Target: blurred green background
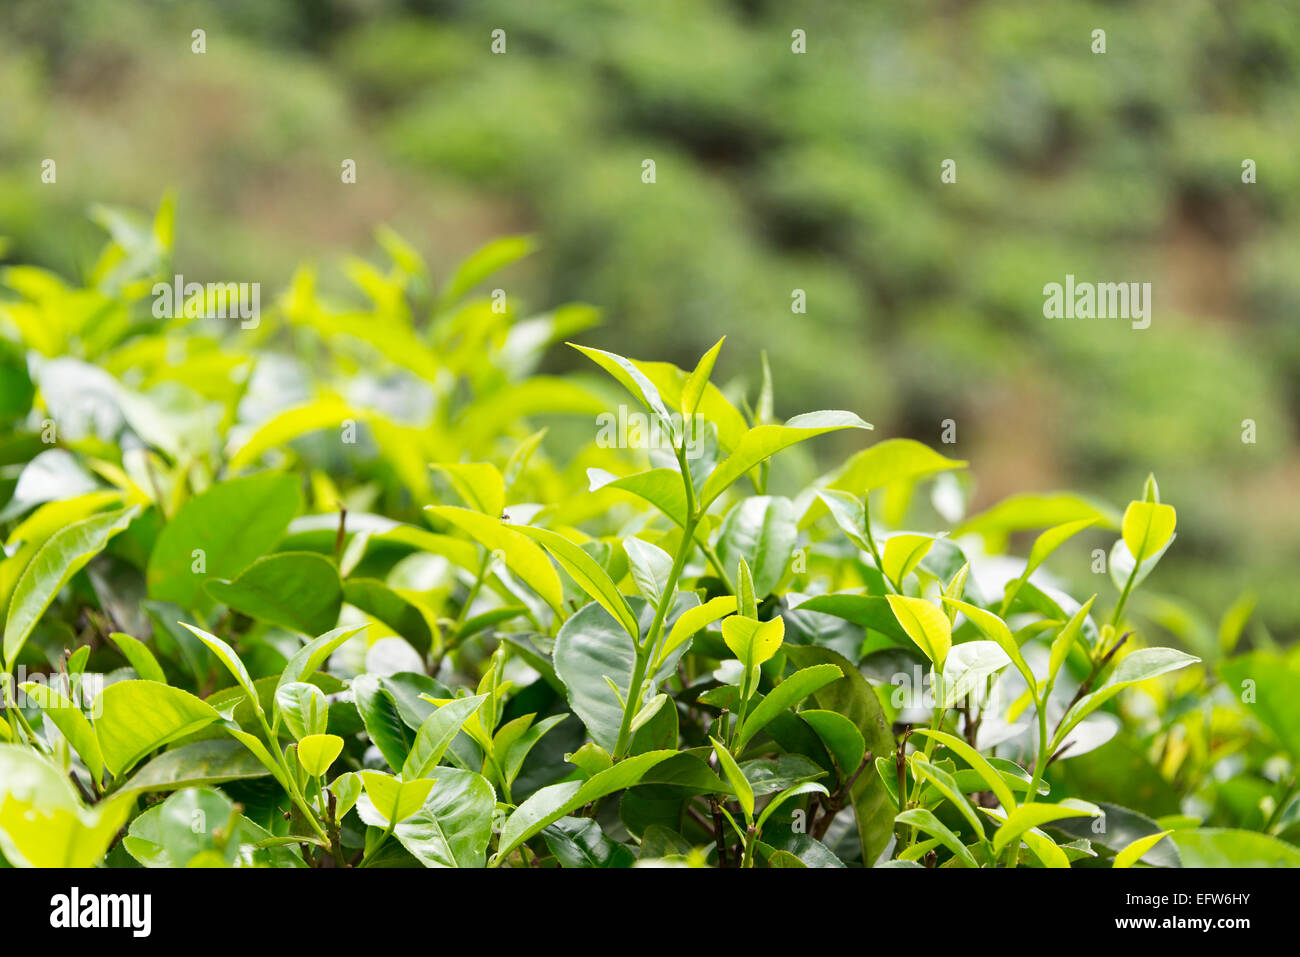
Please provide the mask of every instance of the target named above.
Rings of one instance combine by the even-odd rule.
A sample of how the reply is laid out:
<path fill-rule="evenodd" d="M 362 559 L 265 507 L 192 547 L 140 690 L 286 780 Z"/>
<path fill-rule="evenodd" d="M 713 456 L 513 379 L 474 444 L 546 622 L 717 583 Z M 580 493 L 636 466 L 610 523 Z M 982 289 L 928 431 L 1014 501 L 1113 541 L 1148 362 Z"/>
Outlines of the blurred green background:
<path fill-rule="evenodd" d="M 1300 395 L 1300 6 L 1292 0 L 1156 0 L 1096 3 L 780 0 L 225 0 L 221 3 L 6 0 L 0 8 L 0 235 L 10 239 L 3 261 L 35 263 L 80 276 L 103 240 L 84 212 L 95 201 L 153 209 L 166 187 L 178 192 L 177 267 L 189 279 L 255 280 L 282 290 L 297 262 L 372 252 L 374 226 L 389 222 L 443 270 L 489 238 L 507 232 L 535 232 L 544 250 L 505 274 L 513 292 L 537 307 L 577 299 L 601 307 L 605 324 L 584 340 L 635 356 L 690 363 L 722 333 L 730 337 L 714 377 L 757 383 L 761 347 L 772 356 L 780 415 L 820 407 L 852 408 L 877 425 L 875 436 L 910 435 L 972 462 L 977 509 L 1013 492 L 1075 488 L 1124 504 L 1151 470 L 1179 514 L 1179 538 L 1156 583 L 1215 618 L 1246 589 L 1260 596 L 1260 619 L 1281 639 L 1300 627 L 1300 467 L 1296 429 Z M 1141 332 L 1118 320 L 1045 320 L 1042 287 L 1069 272 L 1081 280 L 1152 282 L 1153 324 Z M 939 446 L 942 420 L 957 421 L 958 444 Z M 58 184 L 41 184 L 40 162 L 56 159 Z M 357 161 L 357 184 L 340 183 L 342 160 Z M 1243 159 L 1258 163 L 1258 183 L 1241 183 Z M 939 182 L 944 159 L 957 161 L 957 183 Z M 506 54 L 491 53 L 491 30 L 506 31 Z M 205 29 L 207 53 L 191 53 L 192 30 Z M 1093 29 L 1106 30 L 1107 53 L 1091 53 Z M 807 313 L 791 312 L 793 289 L 806 291 Z M 807 53 L 791 52 L 793 30 L 806 31 Z M 1242 443 L 1242 420 L 1256 422 L 1257 443 Z M 656 160 L 657 183 L 640 179 L 645 158 Z M 556 370 L 582 363 L 556 354 Z"/>

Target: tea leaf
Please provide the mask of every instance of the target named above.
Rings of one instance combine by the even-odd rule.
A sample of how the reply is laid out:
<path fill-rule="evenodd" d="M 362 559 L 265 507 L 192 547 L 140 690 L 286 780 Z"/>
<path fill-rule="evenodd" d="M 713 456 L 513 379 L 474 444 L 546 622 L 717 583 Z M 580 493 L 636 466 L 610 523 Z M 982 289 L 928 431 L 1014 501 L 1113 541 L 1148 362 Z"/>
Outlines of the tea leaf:
<path fill-rule="evenodd" d="M 322 777 L 343 750 L 344 742 L 342 738 L 332 734 L 316 733 L 302 738 L 298 741 L 297 754 L 299 762 L 309 775 Z"/>
<path fill-rule="evenodd" d="M 775 717 L 824 685 L 841 677 L 840 669 L 831 664 L 822 664 L 798 670 L 784 679 L 748 714 L 736 740 L 735 745 L 737 751 L 743 753 L 747 743 Z"/>
<path fill-rule="evenodd" d="M 493 517 L 500 517 L 505 507 L 505 481 L 500 471 L 492 463 L 474 463 L 443 465 L 436 464 L 431 467 L 446 475 L 457 492 L 471 508 Z"/>
<path fill-rule="evenodd" d="M 495 797 L 492 787 L 482 775 L 456 768 L 439 768 L 437 781 L 420 808 L 396 826 L 394 836 L 423 866 L 431 868 L 452 867 L 482 868 L 486 861 L 486 850 L 491 836 Z"/>
<path fill-rule="evenodd" d="M 630 686 L 636 655 L 636 648 L 631 636 L 602 606 L 593 603 L 579 610 L 561 628 L 554 645 L 554 662 L 556 673 L 565 686 L 570 707 L 584 723 L 594 741 L 608 751 L 613 752 L 624 710 L 619 698 L 626 702 L 631 692 Z M 685 650 L 684 644 L 661 654 L 658 667 L 642 691 L 643 697 L 638 704 L 652 695 L 655 683 L 672 670 Z M 641 599 L 633 598 L 630 604 L 647 624 L 653 610 Z M 695 600 L 693 595 L 679 598 L 679 602 Z"/>
<path fill-rule="evenodd" d="M 896 814 L 895 822 L 916 828 L 934 837 L 967 867 L 978 868 L 978 863 L 970 851 L 953 832 L 928 810 L 923 808 L 915 808 Z"/>
<path fill-rule="evenodd" d="M 745 499 L 730 511 L 723 522 L 718 535 L 718 553 L 724 567 L 734 567 L 743 557 L 752 574 L 756 596 L 766 596 L 775 590 L 789 565 L 798 534 L 793 506 L 789 499 L 772 496 L 758 496 Z"/>
<path fill-rule="evenodd" d="M 148 680 L 127 680 L 108 685 L 100 695 L 95 706 L 98 716 L 93 723 L 106 769 L 117 777 L 145 755 L 170 742 L 198 730 L 219 719 L 218 712 L 202 700 L 180 689 Z"/>
<path fill-rule="evenodd" d="M 689 608 L 677 617 L 668 633 L 656 662 L 657 667 L 698 632 L 714 622 L 737 611 L 737 599 L 732 596 L 722 596 L 710 600 L 702 605 Z"/>
<path fill-rule="evenodd" d="M 753 789 L 737 763 L 725 746 L 718 739 L 710 737 L 711 741 L 720 766 L 739 803 L 747 821 L 753 822 L 754 817 L 755 797 Z"/>
<path fill-rule="evenodd" d="M 1145 854 L 1165 837 L 1174 832 L 1167 830 L 1140 838 L 1127 845 L 1115 858 L 1112 865 L 1113 868 L 1130 868 L 1140 861 Z"/>
<path fill-rule="evenodd" d="M 251 704 L 258 713 L 263 712 L 259 696 L 249 672 L 233 648 L 221 639 L 197 627 L 181 622 L 182 626 L 194 635 L 214 653 L 246 693 Z"/>
<path fill-rule="evenodd" d="M 1139 564 L 1161 550 L 1173 534 L 1176 522 L 1176 514 L 1173 506 L 1144 502 L 1131 502 L 1125 513 L 1122 522 L 1122 537 L 1130 553 Z"/>
<path fill-rule="evenodd" d="M 1198 658 L 1170 648 L 1148 648 L 1132 652 L 1121 661 L 1110 678 L 1099 688 L 1081 698 L 1065 716 L 1055 736 L 1058 742 L 1083 719 L 1124 689 L 1158 676 L 1200 662 Z"/>
<path fill-rule="evenodd" d="M 563 615 L 563 592 L 558 575 L 543 551 L 519 530 L 524 526 L 513 526 L 502 523 L 497 518 L 462 508 L 444 506 L 428 508 L 429 512 L 459 527 L 491 552 L 501 552 L 507 565 L 555 611 Z"/>
<path fill-rule="evenodd" d="M 641 631 L 625 599 L 606 571 L 589 555 L 562 535 L 545 528 L 537 528 L 532 525 L 511 525 L 519 533 L 541 543 L 583 591 L 589 594 L 625 628 L 634 641 L 640 641 Z"/>
<path fill-rule="evenodd" d="M 994 614 L 963 601 L 953 599 L 945 596 L 942 600 L 951 607 L 959 610 L 968 617 L 981 633 L 998 645 L 1025 679 L 1029 688 L 1036 688 L 1037 684 L 1032 672 L 1025 660 L 1016 640 L 1003 620 Z"/>
<path fill-rule="evenodd" d="M 295 682 L 277 686 L 275 692 L 275 711 L 296 740 L 323 734 L 328 726 L 329 707 L 325 694 L 316 686 L 302 682 Z"/>
<path fill-rule="evenodd" d="M 30 682 L 24 682 L 18 686 L 23 693 L 41 708 L 46 718 L 57 727 L 80 757 L 97 785 L 102 784 L 104 764 L 100 746 L 91 723 L 73 701 L 47 685 Z"/>
<path fill-rule="evenodd" d="M 15 584 L 5 623 L 3 646 L 5 667 L 11 672 L 19 654 L 39 619 L 63 587 L 104 548 L 109 540 L 127 527 L 139 512 L 138 506 L 94 516 L 74 523 L 54 533 L 35 555 Z"/>
<path fill-rule="evenodd" d="M 683 415 L 689 418 L 695 414 L 701 397 L 707 384 L 717 357 L 726 337 L 724 336 L 709 350 L 703 355 L 683 386 L 680 404 Z"/>
<path fill-rule="evenodd" d="M 1211 828 L 1199 828 L 1195 830 L 1174 831 L 1170 838 L 1177 846 L 1184 867 L 1194 868 L 1225 867 L 1252 867 L 1289 868 L 1300 867 L 1300 848 L 1268 835 L 1241 829 Z"/>
<path fill-rule="evenodd" d="M 661 750 L 628 757 L 612 767 L 595 775 L 585 782 L 566 782 L 541 788 L 517 807 L 507 820 L 501 834 L 498 852 L 492 861 L 499 865 L 514 849 L 555 821 L 599 798 L 616 791 L 623 790 L 636 784 L 647 771 L 677 753 L 669 750 Z"/>
<path fill-rule="evenodd" d="M 203 587 L 213 599 L 250 617 L 260 619 L 309 635 L 321 633 L 336 625 L 343 598 L 343 588 L 335 566 L 323 556 L 308 552 L 283 552 L 258 559 L 232 581 L 209 579 Z"/>
<path fill-rule="evenodd" d="M 426 777 L 431 774 L 458 733 L 464 723 L 487 699 L 487 695 L 477 695 L 454 700 L 442 705 L 427 718 L 418 730 L 410 750 L 401 768 L 401 775 L 407 779 Z"/>
<path fill-rule="evenodd" d="M 932 603 L 924 599 L 898 595 L 888 595 L 887 600 L 899 623 L 911 639 L 938 668 L 942 667 L 952 645 L 950 623 L 942 611 Z"/>
<path fill-rule="evenodd" d="M 777 452 L 806 440 L 829 432 L 848 428 L 871 429 L 871 425 L 852 413 L 841 411 L 823 411 L 796 416 L 783 425 L 761 425 L 748 431 L 730 455 L 722 461 L 709 477 L 699 495 L 701 509 L 705 508 L 733 483 L 753 467 Z"/>
<path fill-rule="evenodd" d="M 343 584 L 343 597 L 345 601 L 382 622 L 403 638 L 421 655 L 427 655 L 433 645 L 436 624 L 430 622 L 430 617 L 417 601 L 413 595 L 404 594 L 375 579 L 353 578 Z M 465 636 L 467 630 L 462 627 L 461 636 Z"/>
<path fill-rule="evenodd" d="M 433 779 L 426 778 L 403 780 L 379 771 L 363 770 L 359 772 L 368 801 L 359 801 L 357 806 L 364 822 L 381 826 L 400 824 L 420 810 L 435 783 Z"/>
<path fill-rule="evenodd" d="M 48 759 L 20 746 L 0 743 L 0 851 L 11 865 L 22 867 L 90 868 L 100 860 L 131 812 L 135 799 L 122 795 L 113 796 L 91 808 L 82 805 L 67 777 Z"/>
<path fill-rule="evenodd" d="M 234 740 L 219 739 L 199 741 L 167 750 L 144 765 L 117 789 L 121 794 L 179 790 L 186 787 L 265 777 L 269 770 L 241 743 Z"/>
<path fill-rule="evenodd" d="M 119 632 L 112 632 L 109 637 L 118 647 L 140 678 L 166 683 L 166 679 L 162 668 L 148 647 L 132 636 Z"/>
<path fill-rule="evenodd" d="M 770 621 L 762 622 L 734 614 L 722 621 L 722 632 L 725 643 L 746 669 L 755 667 L 770 659 L 781 646 L 784 636 L 784 621 L 779 617 Z"/>
<path fill-rule="evenodd" d="M 1095 817 L 1102 813 L 1099 808 L 1086 802 L 1074 801 L 1070 803 L 1051 804 L 1039 803 L 1025 804 L 1011 811 L 1004 822 L 994 834 L 993 845 L 995 853 L 999 853 L 1013 841 L 1015 841 L 1026 831 L 1062 818 L 1086 816 Z"/>
<path fill-rule="evenodd" d="M 672 557 L 661 548 L 633 537 L 625 540 L 623 546 L 627 554 L 632 575 L 638 591 L 647 601 L 657 605 L 663 598 L 663 591 L 666 586 L 673 563 Z"/>
<path fill-rule="evenodd" d="M 298 480 L 292 475 L 265 473 L 218 483 L 186 503 L 160 533 L 149 558 L 147 577 L 150 598 L 174 603 L 184 609 L 194 609 L 202 597 L 203 581 L 209 577 L 232 579 L 274 546 L 302 506 Z"/>
<path fill-rule="evenodd" d="M 966 742 L 948 733 L 929 729 L 917 728 L 915 733 L 930 737 L 952 751 L 969 765 L 972 770 L 979 774 L 999 801 L 1004 809 L 1010 811 L 1015 809 L 1017 805 L 1010 789 L 1002 777 L 984 757 Z"/>
<path fill-rule="evenodd" d="M 883 553 L 881 570 L 892 582 L 901 583 L 906 576 L 912 572 L 930 550 L 935 540 L 928 536 L 903 534 L 892 536 L 886 540 Z"/>

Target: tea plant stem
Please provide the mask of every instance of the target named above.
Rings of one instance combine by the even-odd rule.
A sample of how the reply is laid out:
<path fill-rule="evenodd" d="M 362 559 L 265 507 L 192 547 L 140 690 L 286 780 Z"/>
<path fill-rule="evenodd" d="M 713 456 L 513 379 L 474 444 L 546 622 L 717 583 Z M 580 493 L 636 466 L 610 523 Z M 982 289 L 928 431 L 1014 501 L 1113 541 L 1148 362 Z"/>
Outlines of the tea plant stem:
<path fill-rule="evenodd" d="M 637 710 L 640 698 L 640 688 L 644 681 L 648 663 L 648 650 L 642 646 L 637 649 L 631 681 L 629 685 L 628 694 L 624 707 L 624 712 L 612 756 L 615 761 L 622 758 L 630 742 L 631 724 Z"/>
<path fill-rule="evenodd" d="M 1134 567 L 1130 573 L 1121 592 L 1119 599 L 1112 615 L 1110 624 L 1113 628 L 1117 628 L 1127 601 L 1133 587 L 1140 563 L 1135 563 Z"/>
<path fill-rule="evenodd" d="M 648 669 L 657 662 L 661 649 L 663 625 L 687 559 L 694 544 L 694 538 L 699 519 L 696 513 L 697 504 L 688 461 L 683 443 L 678 442 L 675 452 L 683 484 L 686 502 L 686 520 L 682 537 L 652 621 L 644 640 L 637 647 L 631 683 L 612 757 L 617 761 L 623 756 L 630 743 L 631 724 L 640 706 L 641 690 Z"/>
<path fill-rule="evenodd" d="M 1274 826 L 1279 818 L 1287 808 L 1291 801 L 1292 796 L 1296 793 L 1297 778 L 1293 776 L 1283 790 L 1281 795 L 1263 828 L 1264 833 L 1271 833 Z"/>
<path fill-rule="evenodd" d="M 918 803 L 923 786 L 923 780 L 919 775 L 914 778 L 913 786 L 908 803 L 913 806 Z M 938 731 L 942 729 L 942 721 L 947 709 L 941 706 L 936 706 L 934 710 L 931 725 L 931 730 Z M 931 757 L 936 744 L 936 739 L 928 735 L 923 752 L 927 762 Z M 917 829 L 909 826 L 909 837 L 907 842 L 909 846 L 914 843 L 918 834 Z M 902 790 L 900 785 L 900 805 L 902 801 Z"/>
<path fill-rule="evenodd" d="M 342 850 L 340 828 L 337 818 L 337 799 L 334 793 L 322 788 L 328 796 L 327 815 L 327 829 L 332 857 L 337 867 L 343 868 L 347 866 Z"/>
<path fill-rule="evenodd" d="M 346 521 L 347 511 L 346 507 L 340 505 L 339 510 L 339 517 L 334 546 L 334 553 L 336 564 L 341 559 L 345 542 L 346 534 Z"/>
<path fill-rule="evenodd" d="M 744 725 L 748 710 L 748 700 L 753 694 L 755 689 L 750 682 L 756 683 L 760 678 L 757 667 L 753 669 L 747 669 L 741 680 L 736 716 L 732 730 L 732 742 L 738 739 Z M 751 670 L 755 673 L 751 675 Z"/>
<path fill-rule="evenodd" d="M 1062 725 L 1073 707 L 1086 695 L 1090 692 L 1097 677 L 1121 646 L 1125 644 L 1131 633 L 1125 633 L 1106 653 L 1105 655 L 1094 663 L 1088 675 L 1079 687 L 1063 713 L 1053 733 L 1053 746 L 1060 744 L 1056 739 Z"/>
<path fill-rule="evenodd" d="M 718 858 L 718 866 L 725 869 L 728 865 L 727 844 L 724 826 L 719 803 L 716 797 L 710 796 L 709 800 L 714 824 L 714 829 Z"/>
<path fill-rule="evenodd" d="M 278 738 L 271 730 L 257 702 L 253 700 L 254 710 L 266 739 L 268 747 L 282 773 L 291 800 L 303 814 L 308 823 L 322 840 L 328 840 L 327 835 L 317 820 L 316 816 L 298 786 L 296 776 L 278 745 Z"/>
<path fill-rule="evenodd" d="M 1005 619 L 1009 609 L 1020 589 L 1027 579 L 1027 573 L 1012 581 L 1011 585 L 1006 591 L 1003 601 L 999 607 L 998 616 Z"/>
<path fill-rule="evenodd" d="M 456 633 L 456 641 L 459 642 L 461 631 L 471 606 L 477 597 L 485 580 L 488 568 L 491 561 L 491 552 L 486 550 L 474 582 L 468 592 L 458 614 L 455 625 Z"/>
<path fill-rule="evenodd" d="M 898 743 L 894 756 L 895 766 L 897 774 L 897 786 L 896 791 L 898 809 L 897 813 L 902 814 L 906 809 L 906 799 L 907 795 L 906 782 L 907 773 L 906 766 L 906 750 L 907 740 L 913 731 L 910 729 L 904 732 Z M 904 842 L 904 825 L 895 824 L 895 837 L 896 847 L 902 848 Z"/>
<path fill-rule="evenodd" d="M 357 866 L 360 868 L 366 867 L 377 852 L 385 845 L 395 826 L 395 822 L 390 820 L 381 836 L 372 848 L 363 858 Z"/>
<path fill-rule="evenodd" d="M 631 725 L 640 704 L 641 688 L 650 664 L 659 655 L 663 624 L 672 598 L 693 543 L 696 521 L 693 515 L 689 520 L 676 554 L 654 617 L 643 642 L 638 645 L 623 716 L 612 757 L 617 761 L 623 756 L 630 742 Z M 689 474 L 685 478 L 689 486 Z"/>
<path fill-rule="evenodd" d="M 702 541 L 698 543 L 702 551 L 718 575 L 722 580 L 724 585 L 730 594 L 736 594 L 736 588 L 721 561 L 714 548 L 706 542 Z"/>
<path fill-rule="evenodd" d="M 1052 749 L 1048 738 L 1046 704 L 1046 700 L 1040 700 L 1035 695 L 1035 702 L 1037 710 L 1039 737 L 1039 746 L 1034 769 L 1024 803 L 1029 804 L 1035 801 L 1038 788 L 1049 760 Z"/>
<path fill-rule="evenodd" d="M 686 500 L 686 513 L 692 534 L 696 521 L 696 501 L 693 483 L 690 472 L 689 463 L 685 453 L 684 447 L 680 446 L 676 450 L 676 456 L 683 481 Z"/>
<path fill-rule="evenodd" d="M 754 863 L 754 847 L 757 839 L 758 833 L 757 829 L 751 824 L 747 829 L 744 845 L 741 866 L 743 868 L 752 868 Z"/>
<path fill-rule="evenodd" d="M 168 512 L 165 506 L 165 497 L 152 464 L 150 455 L 144 455 L 143 460 L 144 468 L 156 500 L 157 508 L 160 517 L 164 525 L 168 520 Z"/>
<path fill-rule="evenodd" d="M 11 685 L 8 679 L 10 672 L 6 669 L 5 680 L 0 680 L 0 684 L 4 691 L 4 703 L 8 713 L 13 714 L 17 721 L 16 728 L 34 750 L 44 753 L 45 751 L 31 726 L 13 696 Z"/>
<path fill-rule="evenodd" d="M 488 763 L 501 789 L 503 799 L 506 804 L 514 804 L 511 794 L 511 790 L 504 771 L 501 767 L 494 752 L 488 755 Z"/>
<path fill-rule="evenodd" d="M 863 531 L 871 552 L 886 588 L 896 594 L 902 594 L 901 589 L 893 583 L 885 573 L 882 558 L 871 529 L 869 509 L 869 492 L 864 496 L 863 507 Z"/>
<path fill-rule="evenodd" d="M 820 841 L 824 837 L 831 823 L 847 802 L 852 800 L 852 791 L 858 779 L 867 767 L 874 764 L 874 754 L 868 750 L 853 773 L 841 782 L 834 792 L 825 797 L 815 796 L 811 806 L 809 833 Z"/>

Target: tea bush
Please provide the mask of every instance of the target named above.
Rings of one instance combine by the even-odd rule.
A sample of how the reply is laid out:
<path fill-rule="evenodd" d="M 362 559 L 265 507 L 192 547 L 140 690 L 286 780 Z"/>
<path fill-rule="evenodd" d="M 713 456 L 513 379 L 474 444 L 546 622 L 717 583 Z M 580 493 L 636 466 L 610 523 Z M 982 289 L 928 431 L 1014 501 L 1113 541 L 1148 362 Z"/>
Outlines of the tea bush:
<path fill-rule="evenodd" d="M 343 270 L 363 299 L 331 296 L 305 267 L 263 315 L 217 319 L 211 289 L 160 310 L 160 290 L 171 286 L 171 203 L 150 224 L 109 208 L 95 212 L 112 239 L 82 286 L 35 267 L 7 268 L 1 305 L 5 557 L 0 561 L 5 707 L 0 746 L 0 851 L 11 866 L 421 866 L 1017 867 L 1297 865 L 1300 808 L 1295 795 L 1300 657 L 1272 647 L 1237 652 L 1249 605 L 1229 608 L 1216 632 L 1193 612 L 1156 597 L 1133 611 L 1176 536 L 1177 515 L 1152 478 L 1124 510 L 1072 494 L 1018 496 L 968 516 L 962 462 L 904 438 L 865 443 L 869 424 L 848 410 L 776 416 L 780 346 L 751 393 L 710 382 L 721 341 L 690 370 L 575 345 L 608 379 L 537 375 L 541 354 L 596 321 L 583 305 L 527 316 L 501 295 L 475 295 L 484 279 L 533 248 L 523 237 L 493 242 L 436 284 L 414 249 L 383 229 L 384 266 L 350 259 Z M 834 432 L 860 448 L 820 477 L 781 463 Z M 1066 592 L 1071 563 L 1099 586 Z"/>
<path fill-rule="evenodd" d="M 154 199 L 158 181 L 176 185 L 187 206 L 180 244 L 189 270 L 279 283 L 298 260 L 357 248 L 369 223 L 390 219 L 442 269 L 501 223 L 526 223 L 546 237 L 545 261 L 509 275 L 542 303 L 580 296 L 608 308 L 614 321 L 583 339 L 592 346 L 689 365 L 723 332 L 730 334 L 724 368 L 798 327 L 800 347 L 786 351 L 779 380 L 789 408 L 862 408 L 887 433 L 937 443 L 937 422 L 951 416 L 963 423 L 963 457 L 1017 458 L 1017 471 L 979 467 L 984 494 L 1075 484 L 1120 502 L 1153 470 L 1193 534 L 1165 557 L 1161 589 L 1221 609 L 1249 585 L 1261 596 L 1255 623 L 1285 635 L 1300 631 L 1300 592 L 1289 587 L 1300 520 L 1286 493 L 1297 461 L 1300 343 L 1300 166 L 1292 162 L 1300 88 L 1300 7 L 1288 0 L 1043 3 L 915 0 L 905 6 L 805 0 L 797 15 L 770 0 L 670 0 L 638 5 L 607 1 L 330 0 L 318 3 L 217 0 L 111 4 L 80 0 L 10 0 L 0 5 L 0 76 L 7 120 L 0 129 L 0 231 L 12 239 L 11 260 L 75 273 L 98 242 L 82 222 L 84 205 L 104 195 L 139 204 Z M 1066 276 L 1154 280 L 1154 326 L 1140 334 L 1100 324 L 1043 321 L 1041 288 Z M 339 159 L 360 163 L 360 185 L 339 192 Z M 191 52 L 194 25 L 206 26 L 216 57 Z M 33 174 L 43 157 L 59 159 L 57 189 Z M 556 348 L 546 368 L 576 370 L 580 356 Z M 508 32 L 508 55 L 490 52 L 491 30 Z M 1107 29 L 1109 52 L 1092 53 L 1092 29 Z M 940 182 L 944 158 L 958 161 L 959 181 Z M 641 183 L 643 159 L 658 161 L 656 185 Z M 1258 163 L 1258 182 L 1242 183 L 1242 160 Z M 795 27 L 807 38 L 806 55 L 791 50 Z M 1259 428 L 1244 442 L 1244 418 Z"/>

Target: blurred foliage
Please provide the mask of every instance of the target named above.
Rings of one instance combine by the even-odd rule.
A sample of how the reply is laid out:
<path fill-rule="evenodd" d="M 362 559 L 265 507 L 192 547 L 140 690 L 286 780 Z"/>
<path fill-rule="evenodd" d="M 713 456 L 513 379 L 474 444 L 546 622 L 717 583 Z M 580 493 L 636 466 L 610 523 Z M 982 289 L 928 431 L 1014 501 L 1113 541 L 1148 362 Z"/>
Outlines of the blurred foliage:
<path fill-rule="evenodd" d="M 1294 3 L 1169 0 L 1048 5 L 1012 2 L 787 5 L 771 0 L 673 0 L 633 6 L 617 0 L 364 0 L 111 3 L 14 0 L 0 14 L 0 83 L 7 108 L 0 129 L 0 233 L 13 239 L 9 259 L 85 270 L 97 248 L 81 217 L 92 200 L 153 205 L 162 186 L 175 186 L 187 213 L 176 245 L 182 272 L 283 282 L 299 257 L 365 246 L 374 221 L 390 221 L 443 267 L 492 234 L 530 228 L 546 238 L 540 268 L 510 271 L 508 283 L 538 301 L 586 300 L 608 316 L 597 343 L 686 363 L 725 332 L 738 355 L 780 351 L 779 382 L 793 409 L 838 406 L 861 409 L 887 433 L 937 442 L 945 418 L 958 423 L 956 453 L 972 462 L 978 504 L 1017 490 L 1076 486 L 1119 497 L 1153 467 L 1187 519 L 1168 587 L 1216 614 L 1249 584 L 1260 592 L 1260 619 L 1289 636 L 1300 623 L 1300 595 L 1289 583 L 1300 557 L 1296 422 L 1300 376 L 1300 165 L 1293 162 L 1300 73 L 1300 10 Z M 1153 282 L 1154 323 L 1139 333 L 1118 322 L 1044 320 L 1041 287 L 1064 277 Z M 716 375 L 754 384 L 753 371 L 723 356 Z M 39 184 L 39 160 L 59 158 L 58 188 Z M 357 159 L 358 185 L 340 188 L 338 163 Z M 190 30 L 207 29 L 208 53 L 190 53 Z M 807 291 L 808 314 L 791 313 L 791 290 Z M 491 29 L 508 34 L 505 55 L 489 52 Z M 940 163 L 956 159 L 957 183 L 940 184 Z M 1258 162 L 1258 183 L 1241 183 L 1243 158 Z M 790 53 L 793 29 L 807 31 L 807 54 Z M 656 160 L 657 183 L 641 183 L 642 159 Z M 1107 30 L 1107 53 L 1089 51 L 1095 28 Z M 1257 422 L 1258 444 L 1242 443 L 1242 420 Z"/>

